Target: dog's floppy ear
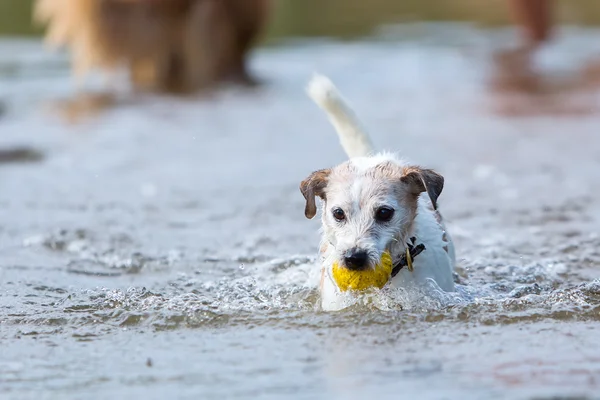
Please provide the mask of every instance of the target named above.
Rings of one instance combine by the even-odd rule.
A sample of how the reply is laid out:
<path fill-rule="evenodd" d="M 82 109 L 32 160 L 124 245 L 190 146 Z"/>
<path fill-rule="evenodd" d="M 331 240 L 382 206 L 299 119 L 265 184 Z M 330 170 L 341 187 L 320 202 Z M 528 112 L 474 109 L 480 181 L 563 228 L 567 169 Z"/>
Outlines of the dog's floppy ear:
<path fill-rule="evenodd" d="M 444 177 L 430 169 L 424 169 L 417 167 L 411 167 L 406 170 L 404 175 L 401 177 L 401 181 L 409 185 L 411 192 L 416 195 L 426 191 L 430 198 L 434 209 L 437 209 L 437 200 L 443 190 L 444 184 Z"/>
<path fill-rule="evenodd" d="M 325 199 L 325 189 L 327 185 L 329 175 L 331 171 L 330 169 L 323 169 L 314 172 L 300 183 L 300 190 L 306 200 L 305 211 L 305 215 L 308 219 L 312 219 L 316 214 L 317 210 L 315 200 L 315 196 L 319 196 L 320 198 Z"/>

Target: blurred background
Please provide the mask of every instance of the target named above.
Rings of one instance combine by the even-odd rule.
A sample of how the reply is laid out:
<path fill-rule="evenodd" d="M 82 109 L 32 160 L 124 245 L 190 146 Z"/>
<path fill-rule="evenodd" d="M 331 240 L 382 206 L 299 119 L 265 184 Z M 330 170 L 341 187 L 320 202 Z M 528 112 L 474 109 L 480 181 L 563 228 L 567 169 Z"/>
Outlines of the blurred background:
<path fill-rule="evenodd" d="M 448 22 L 460 21 L 485 27 L 507 26 L 515 23 L 510 18 L 507 0 L 491 0 L 484 3 L 474 0 L 409 0 L 405 1 L 375 0 L 366 8 L 364 2 L 357 0 L 329 0 L 325 2 L 314 0 L 299 1 L 295 0 L 276 0 L 267 36 L 267 42 L 290 37 L 321 36 L 331 36 L 349 38 L 370 35 L 379 25 L 415 21 Z M 0 7 L 0 33 L 4 35 L 40 35 L 43 31 L 41 27 L 34 27 L 31 22 L 33 0 L 2 0 Z M 556 20 L 560 23 L 592 26 L 600 24 L 600 4 L 593 0 L 554 0 Z"/>
<path fill-rule="evenodd" d="M 464 56 L 472 56 L 484 65 L 488 87 L 496 94 L 518 93 L 522 97 L 496 108 L 503 114 L 552 113 L 572 112 L 574 108 L 566 105 L 560 94 L 579 93 L 600 84 L 600 62 L 591 54 L 566 54 L 571 50 L 565 47 L 563 57 L 549 56 L 550 74 L 544 73 L 536 58 L 541 48 L 558 48 L 552 44 L 566 43 L 564 29 L 590 29 L 600 23 L 600 4 L 592 0 L 496 0 L 483 3 L 474 0 L 414 1 L 397 1 L 377 0 L 366 5 L 360 1 L 330 0 L 326 2 L 282 0 L 223 1 L 212 7 L 206 2 L 179 0 L 172 3 L 157 1 L 86 1 L 73 5 L 63 0 L 44 0 L 34 1 L 3 0 L 0 6 L 0 31 L 5 43 L 0 71 L 5 76 L 19 73 L 16 60 L 20 42 L 11 43 L 9 38 L 39 38 L 46 33 L 48 44 L 68 51 L 77 84 L 92 71 L 113 73 L 107 82 L 110 89 L 101 95 L 79 98 L 73 103 L 60 104 L 71 120 L 91 110 L 109 108 L 114 102 L 115 87 L 131 84 L 134 90 L 165 92 L 178 95 L 201 92 L 227 81 L 255 85 L 261 80 L 249 71 L 249 59 L 257 48 L 280 46 L 301 40 L 325 38 L 349 41 L 365 38 L 396 41 L 424 40 L 459 49 Z M 552 67 L 572 69 L 570 75 L 552 73 Z M 119 71 L 129 73 L 124 82 L 116 80 Z M 580 45 L 592 38 L 588 36 L 572 43 Z"/>

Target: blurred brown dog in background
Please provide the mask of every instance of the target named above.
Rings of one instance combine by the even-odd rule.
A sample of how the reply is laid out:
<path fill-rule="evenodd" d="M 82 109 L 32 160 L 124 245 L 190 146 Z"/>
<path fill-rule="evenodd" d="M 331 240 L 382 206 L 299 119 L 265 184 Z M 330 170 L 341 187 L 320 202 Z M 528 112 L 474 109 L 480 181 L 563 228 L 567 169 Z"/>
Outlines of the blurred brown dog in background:
<path fill-rule="evenodd" d="M 265 26 L 269 15 L 270 0 L 36 0 L 33 19 L 47 25 L 46 41 L 52 46 L 67 46 L 72 54 L 72 63 L 75 74 L 79 77 L 95 67 L 105 71 L 113 71 L 123 67 L 128 70 L 133 89 L 180 94 L 193 92 L 212 87 L 225 80 L 248 84 L 256 83 L 248 71 L 246 63 L 248 53 Z"/>

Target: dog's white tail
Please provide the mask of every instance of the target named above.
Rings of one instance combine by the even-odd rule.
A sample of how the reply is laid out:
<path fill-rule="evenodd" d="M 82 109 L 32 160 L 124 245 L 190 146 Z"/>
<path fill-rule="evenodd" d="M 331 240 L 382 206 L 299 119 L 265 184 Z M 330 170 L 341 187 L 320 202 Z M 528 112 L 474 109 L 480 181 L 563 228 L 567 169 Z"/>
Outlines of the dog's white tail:
<path fill-rule="evenodd" d="M 327 114 L 330 121 L 336 130 L 343 148 L 346 153 L 350 158 L 354 157 L 367 156 L 375 151 L 369 136 L 353 111 L 348 105 L 332 82 L 326 76 L 315 74 L 309 83 L 306 90 L 308 94 Z"/>

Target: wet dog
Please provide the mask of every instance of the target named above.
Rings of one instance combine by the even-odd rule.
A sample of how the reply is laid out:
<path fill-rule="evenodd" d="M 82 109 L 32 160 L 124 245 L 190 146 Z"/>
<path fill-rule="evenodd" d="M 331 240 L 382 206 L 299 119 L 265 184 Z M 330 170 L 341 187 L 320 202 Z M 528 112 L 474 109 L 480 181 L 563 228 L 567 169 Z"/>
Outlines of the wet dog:
<path fill-rule="evenodd" d="M 322 309 L 327 310 L 337 310 L 345 307 L 344 297 L 332 274 L 333 266 L 337 265 L 352 270 L 366 270 L 376 268 L 384 253 L 391 255 L 397 273 L 391 275 L 388 284 L 397 287 L 416 287 L 440 289 L 444 291 L 454 291 L 453 273 L 455 261 L 453 242 L 446 229 L 438 208 L 438 200 L 444 185 L 444 178 L 435 171 L 410 164 L 389 153 L 375 153 L 370 138 L 350 108 L 330 80 L 324 76 L 316 75 L 309 84 L 307 90 L 311 98 L 325 111 L 336 130 L 349 160 L 331 168 L 323 169 L 314 172 L 301 182 L 300 189 L 306 201 L 305 216 L 311 220 L 317 213 L 316 197 L 320 198 L 322 206 L 322 234 L 320 252 L 322 267 L 320 288 Z M 412 262 L 409 268 L 402 268 L 401 260 L 406 259 L 407 249 L 411 246 L 411 242 L 423 245 L 424 249 Z"/>
<path fill-rule="evenodd" d="M 46 39 L 52 45 L 70 47 L 74 70 L 79 77 L 92 68 L 111 71 L 123 66 L 128 70 L 132 85 L 136 89 L 179 94 L 193 92 L 214 86 L 224 81 L 233 81 L 251 84 L 256 83 L 248 72 L 246 64 L 247 56 L 252 46 L 266 24 L 270 0 L 35 0 L 34 18 L 39 22 L 48 24 Z"/>

